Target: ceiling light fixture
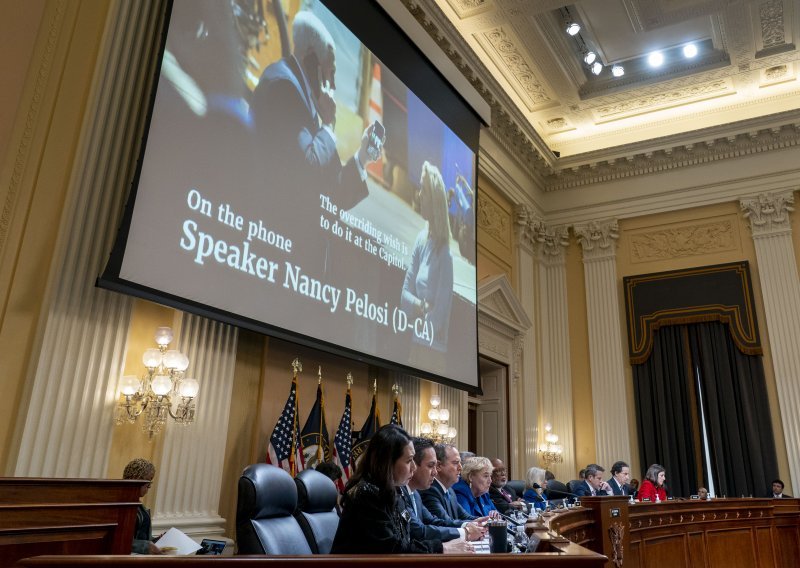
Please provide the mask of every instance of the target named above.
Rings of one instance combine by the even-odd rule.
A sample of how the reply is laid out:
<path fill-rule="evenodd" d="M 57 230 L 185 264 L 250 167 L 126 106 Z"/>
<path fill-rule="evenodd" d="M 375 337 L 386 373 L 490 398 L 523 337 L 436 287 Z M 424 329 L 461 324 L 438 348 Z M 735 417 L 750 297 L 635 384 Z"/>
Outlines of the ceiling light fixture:
<path fill-rule="evenodd" d="M 692 58 L 696 56 L 698 52 L 696 45 L 692 43 L 683 46 L 683 55 L 687 58 Z"/>
<path fill-rule="evenodd" d="M 598 75 L 602 72 L 603 68 L 603 66 L 600 62 L 596 61 L 591 67 L 591 70 L 594 75 Z"/>
<path fill-rule="evenodd" d="M 594 51 L 586 51 L 583 58 L 587 65 L 592 65 L 598 57 Z"/>
<path fill-rule="evenodd" d="M 659 51 L 656 51 L 649 54 L 648 59 L 648 64 L 652 67 L 658 67 L 662 65 L 664 61 L 663 53 Z"/>
<path fill-rule="evenodd" d="M 620 65 L 614 65 L 612 68 L 612 75 L 615 77 L 620 77 L 624 75 L 625 71 L 624 72 L 624 67 Z"/>
<path fill-rule="evenodd" d="M 579 33 L 581 28 L 579 24 L 573 21 L 567 21 L 565 29 L 566 33 L 570 35 L 570 36 L 574 36 Z"/>

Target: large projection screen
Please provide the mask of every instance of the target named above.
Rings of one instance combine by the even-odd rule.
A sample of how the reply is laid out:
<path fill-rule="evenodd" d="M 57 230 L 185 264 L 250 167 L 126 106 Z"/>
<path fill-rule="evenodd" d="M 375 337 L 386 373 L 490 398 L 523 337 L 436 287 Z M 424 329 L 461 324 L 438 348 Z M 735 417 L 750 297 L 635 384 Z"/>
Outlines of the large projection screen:
<path fill-rule="evenodd" d="M 119 239 L 99 284 L 293 341 L 471 390 L 478 388 L 476 293 L 475 203 L 478 119 L 373 2 L 310 2 L 175 0 L 172 6 L 145 143 Z"/>

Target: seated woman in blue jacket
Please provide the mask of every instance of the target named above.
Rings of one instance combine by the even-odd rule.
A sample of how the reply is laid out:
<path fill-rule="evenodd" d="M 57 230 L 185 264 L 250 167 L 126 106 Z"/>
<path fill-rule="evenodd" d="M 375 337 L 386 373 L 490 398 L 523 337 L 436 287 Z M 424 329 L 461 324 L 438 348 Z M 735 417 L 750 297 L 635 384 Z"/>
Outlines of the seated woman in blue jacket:
<path fill-rule="evenodd" d="M 499 514 L 488 493 L 491 485 L 491 477 L 493 466 L 488 458 L 475 456 L 467 459 L 462 466 L 461 479 L 451 487 L 456 495 L 458 502 L 468 513 L 477 517 L 495 516 Z"/>
<path fill-rule="evenodd" d="M 546 475 L 546 470 L 536 467 L 531 467 L 526 474 L 526 488 L 523 494 L 523 499 L 527 502 L 532 504 L 534 508 L 542 510 L 546 508 L 547 500 L 546 496 L 544 492 L 547 486 Z"/>

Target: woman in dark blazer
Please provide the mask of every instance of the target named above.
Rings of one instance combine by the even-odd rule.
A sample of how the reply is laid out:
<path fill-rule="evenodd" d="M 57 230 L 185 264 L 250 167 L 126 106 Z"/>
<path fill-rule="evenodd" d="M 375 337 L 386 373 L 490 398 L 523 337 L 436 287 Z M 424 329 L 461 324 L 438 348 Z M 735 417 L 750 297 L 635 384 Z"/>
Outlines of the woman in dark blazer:
<path fill-rule="evenodd" d="M 413 443 L 405 431 L 396 425 L 386 425 L 377 431 L 370 441 L 366 451 L 360 461 L 356 472 L 346 485 L 342 503 L 342 513 L 331 551 L 334 554 L 359 554 L 455 552 L 469 552 L 473 547 L 460 539 L 446 543 L 444 548 L 441 540 L 419 540 L 412 537 L 410 524 L 411 516 L 400 496 L 399 489 L 408 483 L 415 469 Z"/>

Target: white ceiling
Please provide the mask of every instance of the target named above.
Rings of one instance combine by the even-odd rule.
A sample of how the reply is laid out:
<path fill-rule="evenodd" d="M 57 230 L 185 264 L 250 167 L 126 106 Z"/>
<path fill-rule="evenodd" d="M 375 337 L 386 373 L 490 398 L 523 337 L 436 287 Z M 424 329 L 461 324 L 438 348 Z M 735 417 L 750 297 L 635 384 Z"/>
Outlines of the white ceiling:
<path fill-rule="evenodd" d="M 404 0 L 404 4 L 420 19 L 426 19 L 430 33 L 452 38 L 449 53 L 463 68 L 476 67 L 475 72 L 486 81 L 485 90 L 494 94 L 515 124 L 545 159 L 551 150 L 560 154 L 562 163 L 579 161 L 582 156 L 616 159 L 620 148 L 711 129 L 800 109 L 800 53 L 796 47 L 800 33 L 800 0 L 580 0 L 566 5 L 560 0 Z M 580 35 L 586 45 L 598 51 L 604 64 L 621 63 L 627 70 L 622 79 L 611 78 L 608 68 L 597 78 L 586 72 L 576 40 L 564 34 L 562 16 L 564 7 L 584 25 Z M 691 61 L 672 58 L 672 63 L 652 71 L 642 60 L 652 50 L 681 46 L 688 41 L 705 41 L 703 54 Z M 558 161 L 548 164 L 547 171 L 558 172 Z"/>

